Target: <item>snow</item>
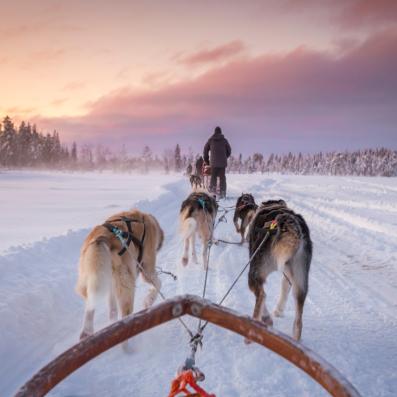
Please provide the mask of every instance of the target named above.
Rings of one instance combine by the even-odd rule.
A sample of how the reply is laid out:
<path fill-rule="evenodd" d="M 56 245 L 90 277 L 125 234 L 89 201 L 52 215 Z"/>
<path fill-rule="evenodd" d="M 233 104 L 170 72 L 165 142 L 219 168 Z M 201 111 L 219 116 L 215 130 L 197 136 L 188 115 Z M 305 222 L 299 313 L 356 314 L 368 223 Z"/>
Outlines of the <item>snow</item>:
<path fill-rule="evenodd" d="M 165 192 L 162 186 L 178 178 L 177 174 L 165 175 L 115 174 L 110 172 L 98 173 L 35 172 L 15 171 L 13 172 L 0 172 L 0 206 L 3 225 L 8 227 L 0 229 L 0 254 L 14 245 L 28 244 L 46 238 L 67 233 L 70 230 L 80 229 L 102 221 L 110 212 L 117 212 L 132 206 L 134 202 L 150 197 L 155 198 Z"/>
<path fill-rule="evenodd" d="M 1 359 L 0 396 L 9 396 L 43 365 L 77 342 L 83 314 L 83 301 L 74 293 L 80 245 L 91 227 L 116 211 L 134 206 L 156 215 L 165 232 L 165 243 L 159 255 L 158 265 L 179 275 L 177 282 L 162 274 L 162 291 L 168 297 L 186 293 L 201 295 L 204 276 L 203 267 L 191 263 L 184 269 L 180 264 L 182 250 L 177 221 L 180 204 L 190 191 L 187 179 L 176 175 L 77 174 L 24 172 L 0 173 L 0 207 L 2 223 L 0 238 L 0 355 Z M 232 205 L 242 191 L 253 193 L 257 201 L 281 197 L 295 210 L 304 216 L 311 230 L 314 249 L 308 298 L 305 305 L 302 343 L 331 363 L 350 380 L 363 396 L 395 396 L 397 391 L 397 271 L 397 179 L 384 178 L 262 175 L 228 175 L 230 199 L 224 205 Z M 166 395 L 176 370 L 188 354 L 187 335 L 178 322 L 173 321 L 130 340 L 134 353 L 128 354 L 116 347 L 87 364 L 56 387 L 49 395 L 58 397 L 83 396 L 143 396 Z M 197 364 L 206 375 L 205 388 L 219 396 L 271 395 L 276 396 L 327 396 L 325 391 L 301 371 L 273 353 L 255 344 L 245 345 L 242 337 L 209 324 L 204 335 L 204 349 L 197 354 Z M 218 302 L 248 259 L 248 247 L 219 245 L 212 247 L 207 298 Z M 245 273 L 224 304 L 244 314 L 252 314 L 254 297 L 248 288 Z M 284 318 L 274 318 L 274 328 L 291 335 L 294 311 L 293 302 L 290 296 Z M 272 273 L 266 285 L 268 309 L 274 309 L 280 287 L 280 274 Z M 219 223 L 214 237 L 232 241 L 240 240 L 232 225 L 233 212 L 228 212 L 228 223 Z M 138 279 L 135 309 L 140 311 L 148 286 Z M 97 315 L 96 329 L 108 325 L 105 306 Z M 194 330 L 198 320 L 187 317 L 186 321 Z"/>

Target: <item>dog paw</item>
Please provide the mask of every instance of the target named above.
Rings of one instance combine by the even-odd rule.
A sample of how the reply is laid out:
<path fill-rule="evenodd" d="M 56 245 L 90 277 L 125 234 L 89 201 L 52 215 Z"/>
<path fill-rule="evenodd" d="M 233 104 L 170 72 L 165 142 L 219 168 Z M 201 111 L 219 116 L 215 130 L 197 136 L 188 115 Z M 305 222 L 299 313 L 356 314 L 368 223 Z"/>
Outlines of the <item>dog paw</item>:
<path fill-rule="evenodd" d="M 275 309 L 274 309 L 273 313 L 272 313 L 274 317 L 284 317 L 284 313 L 283 310 L 281 310 L 277 308 Z"/>
<path fill-rule="evenodd" d="M 118 315 L 117 310 L 111 310 L 109 313 L 109 319 L 112 323 L 113 322 L 117 321 L 118 317 Z"/>
<path fill-rule="evenodd" d="M 86 330 L 83 330 L 80 334 L 80 341 L 81 341 L 91 336 L 93 333 Z"/>
<path fill-rule="evenodd" d="M 188 262 L 188 258 L 187 257 L 183 257 L 182 260 L 182 264 L 183 266 L 187 266 Z"/>
<path fill-rule="evenodd" d="M 244 338 L 244 342 L 247 346 L 248 345 L 252 343 L 254 342 L 248 338 Z"/>
<path fill-rule="evenodd" d="M 146 309 L 150 308 L 153 304 L 156 298 L 156 296 L 151 295 L 153 294 L 148 294 L 150 295 L 148 296 L 144 299 L 144 304 L 143 304 L 145 309 Z"/>
<path fill-rule="evenodd" d="M 262 316 L 262 322 L 267 326 L 273 326 L 273 321 L 270 315 L 269 314 L 267 315 Z"/>

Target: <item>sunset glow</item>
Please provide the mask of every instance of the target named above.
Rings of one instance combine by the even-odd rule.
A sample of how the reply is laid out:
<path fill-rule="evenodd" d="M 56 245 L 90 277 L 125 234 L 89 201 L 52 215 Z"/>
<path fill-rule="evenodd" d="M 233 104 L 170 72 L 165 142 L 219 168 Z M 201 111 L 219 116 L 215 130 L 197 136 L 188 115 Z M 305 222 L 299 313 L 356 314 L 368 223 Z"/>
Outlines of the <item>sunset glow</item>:
<path fill-rule="evenodd" d="M 390 0 L 360 0 L 330 1 L 299 0 L 236 2 L 223 1 L 213 2 L 56 1 L 50 0 L 9 2 L 0 0 L 2 19 L 0 27 L 0 115 L 37 123 L 41 130 L 57 129 L 65 143 L 74 141 L 118 145 L 125 142 L 130 151 L 140 150 L 145 143 L 158 150 L 175 141 L 198 150 L 216 125 L 221 125 L 233 144 L 246 152 L 259 142 L 262 151 L 304 151 L 382 146 L 397 147 L 397 2 Z"/>

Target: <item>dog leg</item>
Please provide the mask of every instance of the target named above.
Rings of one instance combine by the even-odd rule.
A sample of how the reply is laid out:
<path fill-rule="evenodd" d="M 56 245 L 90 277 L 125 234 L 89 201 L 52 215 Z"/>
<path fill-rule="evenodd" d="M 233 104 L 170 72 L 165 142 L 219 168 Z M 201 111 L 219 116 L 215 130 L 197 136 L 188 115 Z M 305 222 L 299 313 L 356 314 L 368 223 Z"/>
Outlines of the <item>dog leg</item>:
<path fill-rule="evenodd" d="M 192 253 L 192 258 L 194 263 L 197 264 L 198 262 L 197 254 L 196 249 L 196 233 L 193 233 L 191 237 Z"/>
<path fill-rule="evenodd" d="M 114 273 L 114 288 L 119 310 L 121 314 L 121 319 L 129 315 L 133 312 L 135 292 L 135 279 L 136 275 L 133 269 L 126 263 L 124 263 L 123 266 L 119 268 L 117 273 Z M 130 353 L 132 351 L 129 347 L 128 341 L 124 341 L 121 346 L 126 353 Z"/>
<path fill-rule="evenodd" d="M 108 246 L 100 242 L 88 246 L 80 259 L 80 269 L 82 272 L 79 276 L 78 287 L 85 299 L 85 311 L 82 330 L 80 335 L 80 339 L 86 338 L 94 333 L 94 316 L 97 305 L 102 299 L 108 296 L 112 288 L 112 277 L 111 254 Z"/>
<path fill-rule="evenodd" d="M 306 255 L 302 255 L 294 258 L 291 264 L 291 272 L 292 278 L 289 279 L 292 283 L 292 290 L 295 302 L 295 315 L 293 327 L 293 335 L 294 339 L 299 341 L 301 339 L 302 329 L 303 324 L 302 319 L 303 309 L 308 290 L 308 266 L 307 262 L 308 260 Z"/>
<path fill-rule="evenodd" d="M 301 339 L 302 329 L 303 324 L 302 321 L 302 317 L 304 304 L 306 296 L 306 292 L 303 290 L 299 288 L 294 285 L 293 289 L 293 293 L 295 300 L 295 317 L 293 327 L 293 335 L 294 339 L 298 341 Z"/>
<path fill-rule="evenodd" d="M 113 290 L 112 290 L 109 295 L 109 318 L 111 322 L 113 322 L 117 320 L 118 314 L 116 297 L 115 296 Z"/>
<path fill-rule="evenodd" d="M 238 223 L 238 219 L 239 219 L 237 215 L 235 213 L 233 220 L 234 225 L 237 233 L 240 233 L 240 227 Z"/>
<path fill-rule="evenodd" d="M 240 244 L 243 244 L 245 241 L 245 227 L 242 225 L 241 229 L 240 227 L 241 240 Z"/>
<path fill-rule="evenodd" d="M 266 294 L 263 287 L 264 281 L 255 278 L 249 275 L 249 285 L 250 289 L 254 292 L 256 299 L 253 314 L 253 318 L 256 320 L 261 321 L 267 326 L 272 326 L 273 322 L 271 317 L 266 307 L 265 302 Z M 246 338 L 244 343 L 250 343 L 250 340 Z"/>
<path fill-rule="evenodd" d="M 94 328 L 93 326 L 95 309 L 86 307 L 89 305 L 86 305 L 85 313 L 84 315 L 83 326 L 82 330 L 80 334 L 80 340 L 82 340 L 90 336 L 94 333 Z"/>
<path fill-rule="evenodd" d="M 119 292 L 118 297 L 118 301 L 121 314 L 122 318 L 126 317 L 127 316 L 133 312 L 133 305 L 134 301 L 133 296 L 129 290 L 124 288 L 120 291 Z M 130 346 L 129 345 L 128 340 L 122 342 L 122 347 L 123 351 L 127 353 L 131 353 L 132 351 Z"/>
<path fill-rule="evenodd" d="M 254 310 L 253 318 L 259 321 L 262 321 L 265 325 L 269 326 L 273 326 L 273 322 L 269 312 L 268 311 L 265 303 L 266 295 L 266 294 L 262 285 L 256 293 L 256 302 Z"/>
<path fill-rule="evenodd" d="M 161 288 L 161 282 L 156 273 L 155 272 L 147 273 L 146 271 L 141 273 L 144 280 L 145 281 L 149 284 L 151 285 L 151 287 L 147 295 L 144 300 L 144 308 L 146 309 L 152 306 L 157 297 L 158 293 L 158 292 Z M 155 266 L 152 267 L 155 268 Z"/>
<path fill-rule="evenodd" d="M 189 261 L 189 251 L 190 237 L 184 239 L 184 253 L 182 258 L 182 262 L 183 266 L 187 266 L 187 265 Z"/>
<path fill-rule="evenodd" d="M 276 317 L 282 317 L 284 311 L 288 296 L 291 286 L 288 280 L 285 275 L 282 276 L 281 287 L 280 296 L 278 302 L 274 311 L 273 310 L 273 315 Z M 288 275 L 289 279 L 291 279 L 290 275 L 289 277 Z"/>
<path fill-rule="evenodd" d="M 266 295 L 264 288 L 265 281 L 268 275 L 271 271 L 271 267 L 266 263 L 262 264 L 260 259 L 256 256 L 252 260 L 250 269 L 248 277 L 248 282 L 250 290 L 254 293 L 256 300 L 253 315 L 254 320 L 262 321 L 268 326 L 272 326 L 273 322 L 271 317 L 268 311 L 265 303 Z M 260 269 L 264 269 L 261 271 Z"/>
<path fill-rule="evenodd" d="M 203 241 L 203 245 L 202 256 L 204 270 L 207 270 L 208 266 L 208 243 L 207 241 Z"/>

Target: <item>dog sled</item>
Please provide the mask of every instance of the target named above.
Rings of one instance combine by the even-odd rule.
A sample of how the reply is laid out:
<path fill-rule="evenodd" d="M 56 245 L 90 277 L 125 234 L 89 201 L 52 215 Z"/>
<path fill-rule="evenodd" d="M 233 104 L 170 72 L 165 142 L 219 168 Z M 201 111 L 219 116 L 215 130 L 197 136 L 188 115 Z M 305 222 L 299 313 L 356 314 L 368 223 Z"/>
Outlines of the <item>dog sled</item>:
<path fill-rule="evenodd" d="M 126 317 L 89 337 L 69 349 L 45 366 L 20 388 L 15 397 L 40 397 L 45 395 L 59 383 L 68 376 L 86 363 L 102 353 L 122 342 L 152 328 L 187 315 L 195 317 L 236 333 L 274 352 L 290 362 L 305 372 L 333 396 L 338 397 L 360 397 L 359 393 L 349 381 L 336 369 L 309 349 L 278 331 L 267 327 L 262 323 L 237 313 L 232 310 L 195 296 L 185 295 L 166 300 L 159 304 Z M 195 373 L 195 367 L 190 370 L 184 371 L 175 378 L 170 391 L 164 391 L 164 395 L 171 397 L 178 395 L 205 397 L 215 396 L 197 385 L 200 380 L 202 373 Z M 188 385 L 192 386 L 193 391 L 188 390 Z"/>

